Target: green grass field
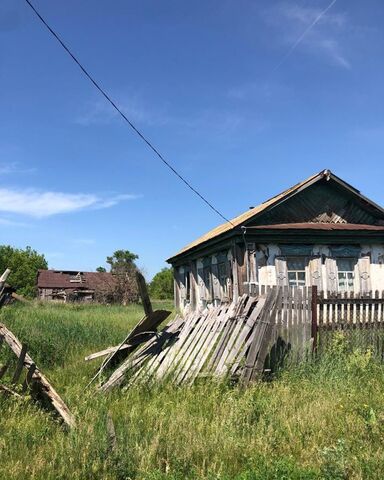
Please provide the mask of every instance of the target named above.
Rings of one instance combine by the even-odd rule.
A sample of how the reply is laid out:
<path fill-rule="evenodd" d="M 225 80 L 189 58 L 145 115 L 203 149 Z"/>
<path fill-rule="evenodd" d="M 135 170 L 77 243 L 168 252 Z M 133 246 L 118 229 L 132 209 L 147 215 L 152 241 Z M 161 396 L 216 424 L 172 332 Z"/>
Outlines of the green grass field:
<path fill-rule="evenodd" d="M 382 479 L 384 470 L 384 367 L 376 362 L 368 352 L 356 351 L 347 353 L 342 339 L 336 339 L 331 352 L 319 361 L 285 368 L 272 382 L 259 383 L 246 390 L 229 385 L 206 382 L 192 387 L 175 387 L 165 384 L 154 387 L 137 386 L 126 391 L 117 390 L 108 395 L 101 395 L 85 388 L 99 362 L 84 363 L 84 355 L 118 343 L 143 314 L 139 306 L 122 307 L 46 305 L 14 306 L 3 308 L 0 313 L 0 320 L 29 345 L 30 353 L 67 403 L 77 420 L 77 428 L 70 432 L 65 432 L 59 423 L 28 400 L 0 397 L 0 479 L 71 479 L 75 480 L 98 479 L 236 479 L 240 480 L 273 479 Z M 111 453 L 108 447 L 106 421 L 108 410 L 114 420 L 117 436 L 117 448 Z"/>

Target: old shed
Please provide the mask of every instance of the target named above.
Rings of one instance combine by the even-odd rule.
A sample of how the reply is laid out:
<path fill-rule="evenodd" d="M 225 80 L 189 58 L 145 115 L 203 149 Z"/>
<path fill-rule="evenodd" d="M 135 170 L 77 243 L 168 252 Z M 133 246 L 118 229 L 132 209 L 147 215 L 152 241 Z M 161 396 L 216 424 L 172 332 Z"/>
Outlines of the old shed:
<path fill-rule="evenodd" d="M 61 270 L 38 270 L 37 281 L 38 297 L 43 300 L 78 301 L 89 302 L 95 300 L 105 300 L 116 285 L 116 280 L 112 274 L 107 272 L 88 272 Z"/>

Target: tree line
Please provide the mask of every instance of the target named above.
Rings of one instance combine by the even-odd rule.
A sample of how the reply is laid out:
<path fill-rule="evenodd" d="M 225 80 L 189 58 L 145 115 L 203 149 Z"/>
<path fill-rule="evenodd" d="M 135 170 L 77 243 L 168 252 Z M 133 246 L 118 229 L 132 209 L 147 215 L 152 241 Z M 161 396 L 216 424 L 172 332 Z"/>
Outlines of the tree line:
<path fill-rule="evenodd" d="M 28 246 L 24 249 L 13 247 L 9 245 L 0 245 L 0 275 L 6 268 L 10 268 L 11 272 L 7 280 L 10 285 L 15 288 L 17 293 L 33 299 L 37 294 L 36 280 L 38 270 L 43 270 L 48 269 L 48 263 L 44 255 L 40 253 Z M 127 250 L 117 250 L 111 255 L 106 258 L 107 268 L 101 266 L 96 268 L 97 272 L 109 272 L 113 274 L 114 278 L 114 289 L 113 294 L 118 301 L 122 303 L 128 303 L 135 300 L 137 296 L 137 289 L 135 281 L 135 273 L 138 268 L 136 262 L 139 256 Z M 173 299 L 173 275 L 172 268 L 164 268 L 155 275 L 149 285 L 149 292 L 152 298 L 161 299 Z"/>

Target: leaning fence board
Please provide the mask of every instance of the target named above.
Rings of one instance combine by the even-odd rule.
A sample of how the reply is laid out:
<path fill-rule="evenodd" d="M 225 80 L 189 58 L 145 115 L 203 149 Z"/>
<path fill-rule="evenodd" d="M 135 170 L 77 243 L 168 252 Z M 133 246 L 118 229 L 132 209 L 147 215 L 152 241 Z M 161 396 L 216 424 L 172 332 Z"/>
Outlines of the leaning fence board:
<path fill-rule="evenodd" d="M 264 307 L 266 299 L 265 297 L 259 297 L 257 305 L 251 314 L 246 323 L 242 331 L 237 340 L 235 345 L 229 355 L 225 366 L 224 373 L 230 368 L 231 375 L 235 373 L 250 344 L 253 339 L 251 336 L 252 330 L 262 311 Z"/>
<path fill-rule="evenodd" d="M 23 366 L 29 370 L 30 368 L 34 368 L 32 379 L 37 391 L 32 393 L 45 400 L 47 404 L 51 405 L 69 427 L 73 427 L 75 424 L 75 419 L 61 398 L 44 375 L 40 371 L 36 366 L 29 354 L 25 352 Z M 25 349 L 15 335 L 1 323 L 0 326 L 0 334 L 16 356 L 19 358 Z"/>
<path fill-rule="evenodd" d="M 131 370 L 134 370 L 140 367 L 147 357 L 155 352 L 175 333 L 184 321 L 182 318 L 178 317 L 165 327 L 157 336 L 146 343 L 123 362 L 99 388 L 100 391 L 104 392 L 108 391 L 114 387 L 119 385 L 123 382 L 125 374 Z"/>

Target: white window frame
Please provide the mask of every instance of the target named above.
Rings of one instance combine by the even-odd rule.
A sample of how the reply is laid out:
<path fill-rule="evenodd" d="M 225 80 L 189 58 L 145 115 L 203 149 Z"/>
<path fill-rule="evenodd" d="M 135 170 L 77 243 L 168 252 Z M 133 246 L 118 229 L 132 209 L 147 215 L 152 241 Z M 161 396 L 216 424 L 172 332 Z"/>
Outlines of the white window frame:
<path fill-rule="evenodd" d="M 353 257 L 336 257 L 337 272 L 338 292 L 347 292 L 349 293 L 354 292 L 355 276 L 355 271 L 358 259 Z M 341 270 L 339 267 L 339 262 L 343 260 L 348 260 L 354 262 L 353 270 Z M 342 279 L 341 274 L 345 274 L 344 281 L 344 288 L 340 282 Z"/>
<path fill-rule="evenodd" d="M 307 269 L 309 261 L 308 256 L 301 256 L 297 255 L 297 256 L 291 255 L 293 256 L 288 256 L 284 257 L 286 262 L 288 287 L 305 287 L 307 284 Z M 300 270 L 296 269 L 289 269 L 289 262 L 294 260 L 303 260 L 304 264 L 304 269 Z M 291 283 L 290 274 L 295 274 L 294 283 Z M 302 280 L 298 279 L 299 274 L 304 274 L 304 279 Z"/>

